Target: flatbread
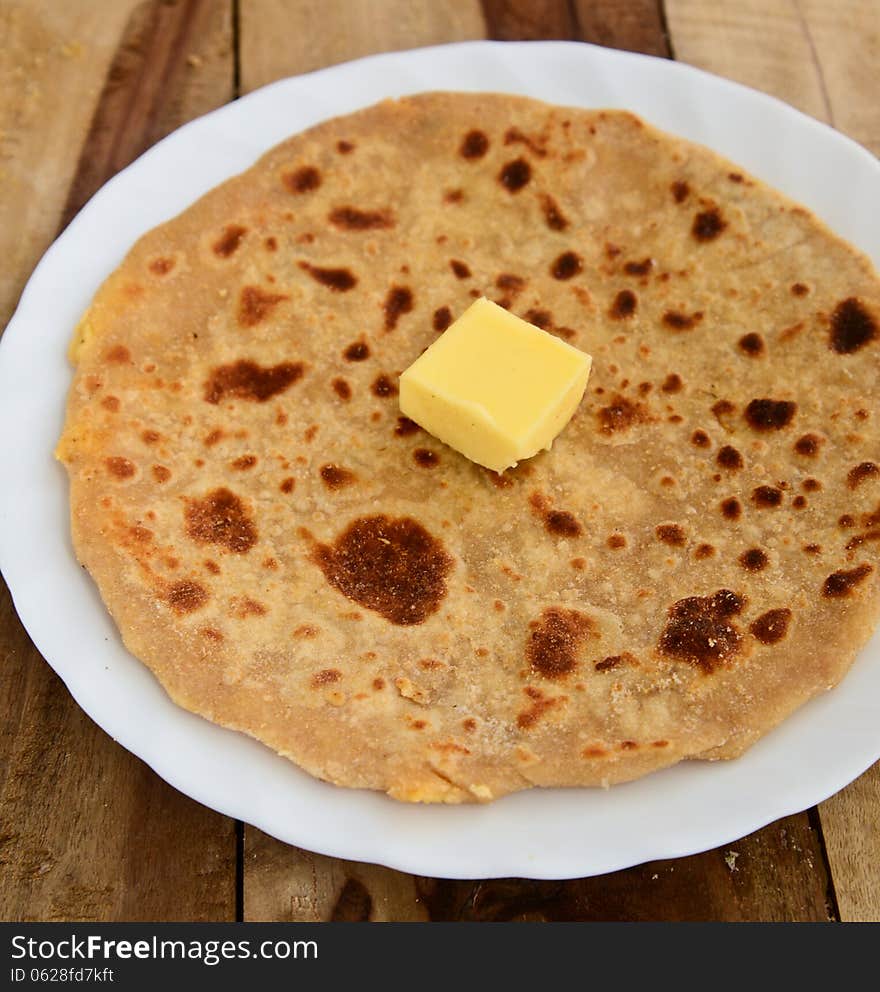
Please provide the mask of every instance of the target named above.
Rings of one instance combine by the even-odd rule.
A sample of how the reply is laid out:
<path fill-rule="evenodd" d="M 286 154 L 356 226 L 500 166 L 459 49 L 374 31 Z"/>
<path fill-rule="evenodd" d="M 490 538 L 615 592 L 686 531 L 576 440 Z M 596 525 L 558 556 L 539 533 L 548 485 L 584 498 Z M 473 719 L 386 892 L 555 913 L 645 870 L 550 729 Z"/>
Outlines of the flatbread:
<path fill-rule="evenodd" d="M 153 670 L 175 702 L 217 723 L 247 732 L 321 779 L 413 801 L 483 801 L 531 786 L 608 785 L 690 758 L 734 757 L 811 696 L 836 684 L 869 636 L 880 609 L 880 421 L 876 404 L 880 283 L 868 260 L 801 208 L 705 148 L 657 131 L 629 113 L 562 108 L 505 95 L 434 93 L 384 103 L 300 133 L 142 239 L 103 285 L 78 329 L 72 351 L 77 366 L 58 454 L 70 473 L 73 542 L 132 652 Z M 594 356 L 584 403 L 552 448 L 499 477 L 475 465 L 399 416 L 396 378 L 476 296 L 486 295 Z"/>

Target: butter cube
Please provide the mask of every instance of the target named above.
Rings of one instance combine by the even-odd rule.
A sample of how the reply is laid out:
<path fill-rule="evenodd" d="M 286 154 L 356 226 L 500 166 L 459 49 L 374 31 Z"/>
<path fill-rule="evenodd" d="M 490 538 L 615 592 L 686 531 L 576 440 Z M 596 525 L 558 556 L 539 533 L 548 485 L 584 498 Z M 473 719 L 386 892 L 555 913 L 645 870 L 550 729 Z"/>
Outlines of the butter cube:
<path fill-rule="evenodd" d="M 583 397 L 591 367 L 591 357 L 483 297 L 476 300 L 400 377 L 399 402 L 401 411 L 427 431 L 481 466 L 500 472 L 550 446 L 570 419 Z"/>

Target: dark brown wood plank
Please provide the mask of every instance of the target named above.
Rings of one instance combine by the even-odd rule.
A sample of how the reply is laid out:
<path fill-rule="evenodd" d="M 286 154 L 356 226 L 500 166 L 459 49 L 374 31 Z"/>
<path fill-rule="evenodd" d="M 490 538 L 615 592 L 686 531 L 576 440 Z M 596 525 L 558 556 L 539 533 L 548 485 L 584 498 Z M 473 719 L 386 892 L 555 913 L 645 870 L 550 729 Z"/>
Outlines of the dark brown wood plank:
<path fill-rule="evenodd" d="M 628 0 L 624 4 L 617 0 L 573 0 L 573 7 L 582 40 L 607 47 L 666 57 L 672 57 L 671 43 L 666 29 L 662 0 Z"/>
<path fill-rule="evenodd" d="M 95 191 L 105 182 L 176 127 L 233 99 L 235 75 L 231 0 L 149 0 L 134 10 L 109 72 L 89 132 L 68 197 L 62 224 L 66 224 Z"/>
<path fill-rule="evenodd" d="M 35 650 L 16 617 L 6 587 L 0 581 L 0 664 L 3 670 L 0 733 L 0 918 L 7 920 L 227 920 L 235 918 L 236 841 L 234 822 L 182 796 L 107 736 L 75 704 L 66 689 Z M 231 2 L 152 2 L 135 9 L 113 63 L 80 158 L 65 217 L 65 222 L 101 183 L 170 129 L 234 96 Z M 49 113 L 43 125 L 49 131 L 60 124 Z"/>
<path fill-rule="evenodd" d="M 385 868 L 324 857 L 286 846 L 250 828 L 246 856 L 245 919 L 297 921 L 345 920 L 354 921 L 663 921 L 826 921 L 836 916 L 819 837 L 806 814 L 785 819 L 724 848 L 686 858 L 656 862 L 604 876 L 563 881 L 536 881 L 521 879 L 457 881 L 416 877 Z"/>
<path fill-rule="evenodd" d="M 482 0 L 487 36 L 492 39 L 507 41 L 548 40 L 582 40 L 574 7 L 568 0 Z"/>

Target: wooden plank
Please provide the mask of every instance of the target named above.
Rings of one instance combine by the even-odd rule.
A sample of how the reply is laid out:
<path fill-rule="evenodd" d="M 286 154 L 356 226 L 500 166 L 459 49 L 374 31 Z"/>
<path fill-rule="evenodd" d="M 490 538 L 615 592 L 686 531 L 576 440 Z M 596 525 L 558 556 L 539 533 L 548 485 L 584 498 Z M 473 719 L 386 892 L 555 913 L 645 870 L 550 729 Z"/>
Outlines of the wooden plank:
<path fill-rule="evenodd" d="M 829 865 L 833 874 L 835 893 L 841 919 L 847 921 L 874 922 L 880 920 L 880 820 L 880 764 L 877 764 L 848 787 L 820 805 L 819 812 Z"/>
<path fill-rule="evenodd" d="M 667 15 L 676 54 L 681 59 L 771 93 L 840 129 L 880 155 L 880 105 L 874 96 L 880 91 L 880 6 L 873 0 L 839 0 L 831 5 L 819 0 L 796 0 L 770 5 L 758 0 L 743 0 L 735 5 L 720 5 L 707 0 L 667 0 Z M 880 828 L 876 814 L 880 797 L 880 765 L 876 765 L 861 778 L 818 808 L 841 920 L 875 920 L 880 918 Z"/>
<path fill-rule="evenodd" d="M 795 0 L 740 0 L 736 3 L 720 4 L 711 0 L 666 0 L 666 18 L 676 58 L 680 60 L 778 96 L 812 116 L 822 120 L 830 120 L 830 106 L 811 42 Z M 841 16 L 839 2 L 835 7 L 836 16 Z"/>
<path fill-rule="evenodd" d="M 797 0 L 805 34 L 809 37 L 822 78 L 831 112 L 830 117 L 836 127 L 864 145 L 876 154 L 880 155 L 880 68 L 880 5 L 874 0 L 841 0 L 831 5 L 824 0 Z"/>
<path fill-rule="evenodd" d="M 783 820 L 725 848 L 693 857 L 652 863 L 602 877 L 552 882 L 522 880 L 456 881 L 415 877 L 388 869 L 329 858 L 285 846 L 255 830 L 249 830 L 245 864 L 245 920 L 308 922 L 332 920 L 367 921 L 485 921 L 704 920 L 825 921 L 833 917 L 833 907 L 825 903 L 829 883 L 818 836 L 804 815 Z"/>
<path fill-rule="evenodd" d="M 245 93 L 280 78 L 309 71 L 374 53 L 484 37 L 484 24 L 478 0 L 385 0 L 380 4 L 367 0 L 240 0 L 239 28 L 241 89 Z"/>
<path fill-rule="evenodd" d="M 226 920 L 235 918 L 235 823 L 182 796 L 104 734 L 84 715 L 29 641 L 15 615 L 5 586 L 0 583 L 0 663 L 3 669 L 3 719 L 0 725 L 0 918 L 8 920 Z M 73 185 L 71 209 L 151 142 L 176 125 L 233 97 L 231 5 L 225 3 L 142 3 L 114 34 L 107 28 L 123 6 L 111 0 L 99 3 L 31 4 L 19 30 L 19 61 L 27 66 L 30 53 L 72 43 L 74 26 L 82 35 L 86 64 L 67 76 L 53 55 L 52 65 L 67 82 L 40 97 L 39 112 L 19 118 L 13 170 L 20 177 L 33 170 L 32 194 L 52 199 L 39 213 L 11 204 L 21 225 L 34 224 L 31 252 L 15 256 L 17 279 L 3 288 L 9 298 L 60 222 L 65 192 L 90 121 L 75 104 L 83 99 L 87 80 L 99 102 Z M 88 61 L 100 50 L 104 75 L 110 62 L 110 39 L 117 50 L 103 93 Z M 26 98 L 29 82 L 21 75 L 12 91 L 3 92 L 4 106 Z M 73 129 L 70 115 L 77 115 L 80 131 Z M 59 22 L 60 11 L 70 11 L 70 19 Z"/>
<path fill-rule="evenodd" d="M 28 3 L 4 3 L 0 8 L 0 163 L 0 326 L 5 327 L 26 279 L 54 235 L 80 150 L 105 76 L 122 31 L 135 0 L 57 3 L 46 0 Z"/>
<path fill-rule="evenodd" d="M 671 48 L 665 26 L 662 0 L 631 0 L 623 5 L 617 0 L 574 0 L 574 9 L 582 40 L 607 47 L 632 51 L 656 56 L 671 57 Z"/>

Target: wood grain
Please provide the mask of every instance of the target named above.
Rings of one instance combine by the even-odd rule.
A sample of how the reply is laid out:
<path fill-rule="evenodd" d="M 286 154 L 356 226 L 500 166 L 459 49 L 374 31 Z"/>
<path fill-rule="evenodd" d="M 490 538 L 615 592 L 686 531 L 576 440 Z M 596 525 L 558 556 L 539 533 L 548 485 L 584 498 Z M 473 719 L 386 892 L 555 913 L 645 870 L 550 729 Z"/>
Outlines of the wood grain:
<path fill-rule="evenodd" d="M 381 867 L 353 863 L 313 854 L 280 844 L 258 831 L 249 829 L 245 865 L 245 919 L 302 922 L 335 919 L 353 921 L 484 921 L 705 920 L 828 921 L 835 911 L 827 900 L 829 880 L 823 861 L 820 840 L 806 816 L 790 817 L 720 850 L 687 858 L 653 863 L 602 877 L 548 882 L 515 879 L 464 881 L 418 878 Z"/>
<path fill-rule="evenodd" d="M 55 234 L 79 154 L 105 75 L 135 0 L 93 3 L 83 0 L 67 3 L 21 1 L 0 5 L 0 223 L 0 329 L 6 325 L 28 275 Z"/>
<path fill-rule="evenodd" d="M 7 920 L 218 920 L 235 919 L 235 823 L 182 796 L 92 724 L 33 647 L 15 615 L 5 586 L 0 582 L 0 662 L 4 670 L 0 748 L 0 918 Z M 62 8 L 90 48 L 81 57 L 87 64 L 67 79 L 70 95 L 47 78 L 37 112 L 18 121 L 21 137 L 14 151 L 15 171 L 34 170 L 33 193 L 52 193 L 52 206 L 37 217 L 13 203 L 21 224 L 34 222 L 32 252 L 16 257 L 16 286 L 59 225 L 70 175 L 82 146 L 67 215 L 111 175 L 168 130 L 233 96 L 231 6 L 212 2 L 145 3 L 134 9 L 127 24 L 116 20 L 122 4 L 103 0 L 96 3 L 32 3 L 21 22 L 44 45 L 72 44 L 73 34 L 60 35 L 56 21 Z M 117 50 L 103 91 L 89 64 L 97 36 Z M 94 124 L 76 103 L 87 85 L 93 88 Z M 101 47 L 97 68 L 107 75 L 110 59 Z M 39 163 L 38 148 L 52 165 L 51 173 Z"/>
<path fill-rule="evenodd" d="M 242 92 L 247 92 L 280 78 L 313 70 L 374 53 L 484 37 L 484 24 L 478 0 L 382 0 L 381 4 L 370 0 L 239 0 L 240 75 Z"/>
<path fill-rule="evenodd" d="M 875 152 L 880 154 L 880 103 L 872 96 L 880 92 L 880 5 L 872 0 L 791 0 L 770 4 L 755 0 L 742 0 L 736 5 L 720 5 L 707 0 L 667 0 L 667 16 L 677 55 L 684 60 L 768 92 L 831 124 Z M 849 787 L 818 808 L 841 918 L 845 920 L 880 920 L 880 827 L 877 812 L 880 795 L 880 766 L 876 766 Z"/>

